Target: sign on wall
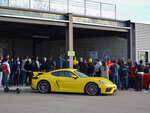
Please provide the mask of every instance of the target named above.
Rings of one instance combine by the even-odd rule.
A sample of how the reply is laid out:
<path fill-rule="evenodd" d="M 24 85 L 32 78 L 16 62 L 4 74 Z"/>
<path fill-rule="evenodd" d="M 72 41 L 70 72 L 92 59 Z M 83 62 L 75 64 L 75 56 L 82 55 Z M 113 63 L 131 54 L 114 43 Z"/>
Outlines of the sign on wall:
<path fill-rule="evenodd" d="M 91 51 L 90 54 L 90 58 L 97 60 L 97 59 L 106 60 L 109 58 L 110 58 L 110 51 L 108 50 L 102 50 L 100 51 Z"/>
<path fill-rule="evenodd" d="M 91 51 L 90 54 L 90 58 L 93 59 L 98 59 L 98 51 Z"/>
<path fill-rule="evenodd" d="M 68 56 L 75 56 L 75 51 L 68 51 Z"/>
<path fill-rule="evenodd" d="M 110 51 L 108 50 L 101 50 L 103 51 L 99 51 L 99 56 L 102 61 L 106 60 L 105 61 L 109 58 L 110 58 Z"/>

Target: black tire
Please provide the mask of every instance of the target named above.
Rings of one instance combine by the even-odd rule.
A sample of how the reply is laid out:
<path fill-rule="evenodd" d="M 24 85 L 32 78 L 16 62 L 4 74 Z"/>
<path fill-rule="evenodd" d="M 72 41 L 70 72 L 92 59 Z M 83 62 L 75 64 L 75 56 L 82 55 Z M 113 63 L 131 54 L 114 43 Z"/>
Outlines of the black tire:
<path fill-rule="evenodd" d="M 99 90 L 99 88 L 97 84 L 92 82 L 90 83 L 88 83 L 85 87 L 85 93 L 88 95 L 93 96 L 98 94 Z"/>
<path fill-rule="evenodd" d="M 18 94 L 20 94 L 20 89 L 18 87 L 16 90 L 17 95 Z"/>
<path fill-rule="evenodd" d="M 9 88 L 7 87 L 5 87 L 4 90 L 5 93 L 8 93 L 9 92 Z"/>
<path fill-rule="evenodd" d="M 38 91 L 41 93 L 49 93 L 50 91 L 50 83 L 48 81 L 44 80 L 41 81 L 40 80 L 37 86 Z"/>

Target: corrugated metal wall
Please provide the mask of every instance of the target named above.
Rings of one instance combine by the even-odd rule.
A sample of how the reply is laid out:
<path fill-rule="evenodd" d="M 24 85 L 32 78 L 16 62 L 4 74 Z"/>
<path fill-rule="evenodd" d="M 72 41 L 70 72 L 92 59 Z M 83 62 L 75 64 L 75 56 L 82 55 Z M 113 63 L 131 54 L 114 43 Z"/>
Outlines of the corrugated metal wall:
<path fill-rule="evenodd" d="M 139 51 L 142 51 L 149 52 L 148 60 L 150 60 L 150 24 L 135 23 L 135 30 L 136 44 L 136 61 L 139 61 Z"/>

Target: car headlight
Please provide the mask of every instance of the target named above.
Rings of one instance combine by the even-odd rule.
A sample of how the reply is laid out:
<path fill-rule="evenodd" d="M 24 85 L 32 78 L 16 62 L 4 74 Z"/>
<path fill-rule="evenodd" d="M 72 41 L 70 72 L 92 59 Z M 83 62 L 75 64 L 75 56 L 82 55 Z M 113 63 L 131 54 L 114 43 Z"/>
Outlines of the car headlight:
<path fill-rule="evenodd" d="M 104 84 L 109 84 L 101 80 L 98 81 Z"/>

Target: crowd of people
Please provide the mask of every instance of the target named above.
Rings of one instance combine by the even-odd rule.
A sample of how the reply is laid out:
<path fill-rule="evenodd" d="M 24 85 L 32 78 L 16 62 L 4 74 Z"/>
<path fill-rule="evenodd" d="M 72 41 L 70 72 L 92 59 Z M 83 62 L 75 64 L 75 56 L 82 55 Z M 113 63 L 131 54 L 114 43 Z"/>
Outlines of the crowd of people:
<path fill-rule="evenodd" d="M 122 57 L 120 61 L 118 57 L 114 60 L 107 59 L 107 60 L 102 61 L 99 59 L 95 61 L 94 62 L 91 58 L 87 60 L 80 57 L 78 62 L 77 57 L 74 57 L 73 64 L 73 68 L 78 69 L 90 77 L 103 77 L 110 80 L 115 84 L 116 84 L 118 89 L 124 90 L 124 89 L 128 90 L 130 87 L 135 89 L 135 91 L 141 91 L 143 87 L 143 74 L 145 69 L 144 68 L 143 61 L 141 60 L 140 59 L 139 63 L 135 62 L 133 63 L 131 59 L 126 60 Z M 33 61 L 32 60 L 32 59 L 26 56 L 22 58 L 17 57 L 15 60 L 8 55 L 5 57 L 0 56 L 0 85 L 6 85 L 3 83 L 7 83 L 9 85 L 18 85 L 16 86 L 23 85 L 27 85 L 25 86 L 31 85 L 31 80 L 34 72 L 40 71 L 44 72 L 48 72 L 57 69 L 67 68 L 67 60 L 64 59 L 61 54 L 54 60 L 51 54 L 48 58 L 44 57 L 40 63 L 39 58 L 37 55 Z M 149 83 L 146 88 L 147 91 L 149 87 Z M 150 65 L 149 64 L 147 60 L 146 65 Z M 150 73 L 150 68 L 148 71 L 149 75 Z M 6 78 L 7 76 L 7 80 L 6 82 Z"/>
<path fill-rule="evenodd" d="M 87 61 L 81 57 L 78 62 L 75 56 L 73 63 L 74 63 L 74 68 L 78 69 L 82 72 L 87 74 L 89 76 L 103 77 L 110 80 L 115 84 L 116 84 L 118 89 L 125 90 L 125 89 L 127 90 L 130 88 L 134 88 L 136 92 L 137 91 L 141 91 L 143 87 L 143 78 L 145 70 L 144 64 L 142 60 L 141 59 L 138 63 L 136 62 L 133 63 L 131 59 L 128 59 L 126 62 L 125 58 L 122 57 L 121 60 L 119 58 L 115 58 L 117 59 L 111 61 L 110 59 L 109 59 L 102 61 L 99 59 L 95 62 L 93 63 L 91 58 Z M 146 87 L 146 91 L 149 89 L 150 79 L 149 77 L 149 81 L 147 86 Z M 145 64 L 146 65 L 149 67 L 150 67 L 149 61 L 146 61 Z M 150 68 L 146 71 L 148 72 L 150 76 Z"/>
<path fill-rule="evenodd" d="M 27 85 L 25 86 L 31 85 L 31 81 L 33 74 L 33 72 L 39 72 L 37 71 L 47 72 L 51 71 L 55 69 L 59 69 L 66 68 L 66 63 L 64 59 L 63 60 L 62 55 L 59 55 L 54 62 L 52 56 L 47 57 L 49 58 L 44 57 L 40 63 L 39 58 L 37 55 L 34 60 L 26 56 L 22 58 L 17 57 L 15 60 L 12 58 L 10 58 L 10 55 L 7 55 L 7 56 L 3 58 L 4 57 L 0 56 L 0 85 L 5 85 L 5 83 L 10 86 L 15 85 L 19 86 L 20 85 Z"/>

